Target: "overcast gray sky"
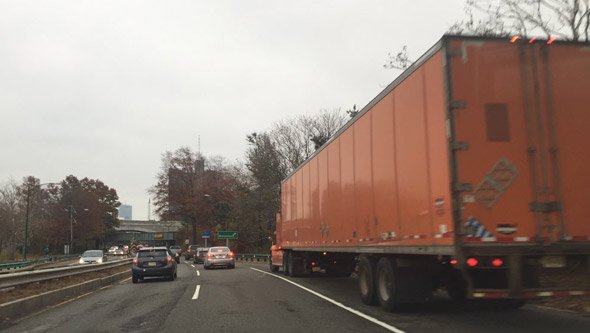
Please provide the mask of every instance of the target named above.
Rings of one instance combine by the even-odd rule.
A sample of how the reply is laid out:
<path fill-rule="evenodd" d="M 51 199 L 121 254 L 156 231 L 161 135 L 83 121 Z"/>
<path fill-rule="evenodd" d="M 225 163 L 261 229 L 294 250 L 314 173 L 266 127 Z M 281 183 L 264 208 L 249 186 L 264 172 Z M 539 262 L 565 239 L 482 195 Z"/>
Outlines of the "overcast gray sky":
<path fill-rule="evenodd" d="M 206 155 L 222 155 L 231 161 L 242 160 L 246 148 L 245 137 L 247 133 L 266 130 L 276 121 L 301 114 L 312 114 L 322 109 L 363 107 L 400 73 L 382 68 L 388 53 L 407 45 L 414 59 L 438 40 L 453 22 L 463 17 L 463 0 L 311 1 L 223 1 L 219 0 L 205 1 L 48 1 L 0 0 L 0 182 L 35 175 L 43 182 L 60 181 L 67 175 L 100 179 L 118 191 L 121 202 L 133 205 L 133 219 L 147 219 L 148 187 L 152 186 L 160 166 L 160 153 L 186 145 L 196 149 L 198 134 L 201 138 L 201 151 Z"/>

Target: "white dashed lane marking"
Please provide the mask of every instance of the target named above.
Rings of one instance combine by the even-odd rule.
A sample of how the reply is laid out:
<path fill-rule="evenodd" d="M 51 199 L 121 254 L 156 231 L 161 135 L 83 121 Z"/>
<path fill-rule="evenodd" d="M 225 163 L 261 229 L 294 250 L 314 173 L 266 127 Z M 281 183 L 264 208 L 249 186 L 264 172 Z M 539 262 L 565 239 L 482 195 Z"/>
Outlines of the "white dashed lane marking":
<path fill-rule="evenodd" d="M 196 288 L 195 292 L 192 298 L 193 300 L 197 300 L 199 296 L 200 289 L 200 285 L 197 285 Z"/>
<path fill-rule="evenodd" d="M 200 273 L 197 269 L 196 274 L 197 272 L 197 276 L 200 276 Z"/>

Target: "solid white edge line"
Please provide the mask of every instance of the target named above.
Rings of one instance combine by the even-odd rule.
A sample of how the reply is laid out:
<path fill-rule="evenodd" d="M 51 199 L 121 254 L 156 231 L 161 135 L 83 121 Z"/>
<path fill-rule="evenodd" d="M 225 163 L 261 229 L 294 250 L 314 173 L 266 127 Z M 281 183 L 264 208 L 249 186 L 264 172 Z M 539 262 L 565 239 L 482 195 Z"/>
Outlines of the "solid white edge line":
<path fill-rule="evenodd" d="M 194 300 L 198 299 L 200 290 L 200 285 L 197 285 L 196 288 L 194 295 L 192 297 L 193 301 Z"/>
<path fill-rule="evenodd" d="M 283 280 L 296 286 L 308 292 L 329 302 L 337 306 L 358 316 L 376 324 L 390 331 L 398 333 L 404 333 L 406 332 L 397 328 L 365 314 L 359 311 L 349 307 L 341 303 L 299 284 L 292 281 L 284 277 L 273 274 L 251 267 L 250 269 L 257 271 L 276 278 Z"/>
<path fill-rule="evenodd" d="M 200 276 L 200 273 L 197 269 L 196 274 L 197 272 L 197 276 Z"/>

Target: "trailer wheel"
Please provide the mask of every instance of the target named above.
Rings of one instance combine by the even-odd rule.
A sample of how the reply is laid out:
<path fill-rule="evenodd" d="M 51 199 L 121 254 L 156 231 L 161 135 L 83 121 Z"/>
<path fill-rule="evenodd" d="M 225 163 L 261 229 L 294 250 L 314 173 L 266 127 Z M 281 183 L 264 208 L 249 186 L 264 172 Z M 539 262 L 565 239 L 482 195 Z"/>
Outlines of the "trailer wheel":
<path fill-rule="evenodd" d="M 375 261 L 365 256 L 361 256 L 359 260 L 358 267 L 358 276 L 359 290 L 361 298 L 364 303 L 368 305 L 373 305 L 377 304 L 377 297 L 375 287 Z"/>
<path fill-rule="evenodd" d="M 448 295 L 453 301 L 458 302 L 464 302 L 467 298 L 467 285 L 464 278 L 463 279 L 462 273 L 458 270 L 452 270 L 450 273 L 450 278 L 448 283 L 446 287 Z"/>
<path fill-rule="evenodd" d="M 283 272 L 285 276 L 289 276 L 290 275 L 289 271 L 289 267 L 288 263 L 290 255 L 290 252 L 285 252 L 283 255 Z"/>
<path fill-rule="evenodd" d="M 287 261 L 288 273 L 287 275 L 291 277 L 295 277 L 296 276 L 295 271 L 293 253 L 291 252 L 288 253 Z"/>
<path fill-rule="evenodd" d="M 397 300 L 396 279 L 396 273 L 395 275 L 396 266 L 393 258 L 383 257 L 378 261 L 377 268 L 377 277 L 376 281 L 377 295 L 381 306 L 388 311 L 392 311 L 400 306 Z"/>
<path fill-rule="evenodd" d="M 273 272 L 278 272 L 279 270 L 279 266 L 275 265 L 274 266 L 271 260 L 270 265 L 270 271 Z"/>

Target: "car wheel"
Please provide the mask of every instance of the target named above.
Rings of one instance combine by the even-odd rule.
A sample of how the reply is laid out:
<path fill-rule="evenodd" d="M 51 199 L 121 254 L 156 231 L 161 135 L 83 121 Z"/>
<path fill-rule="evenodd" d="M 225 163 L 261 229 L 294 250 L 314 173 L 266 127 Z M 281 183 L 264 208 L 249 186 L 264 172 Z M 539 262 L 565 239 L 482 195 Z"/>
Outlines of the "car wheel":
<path fill-rule="evenodd" d="M 138 283 L 138 277 L 134 276 L 132 276 L 132 283 L 134 284 Z"/>
<path fill-rule="evenodd" d="M 210 266 L 208 266 L 204 265 L 204 269 L 207 270 L 211 269 L 210 268 Z"/>

